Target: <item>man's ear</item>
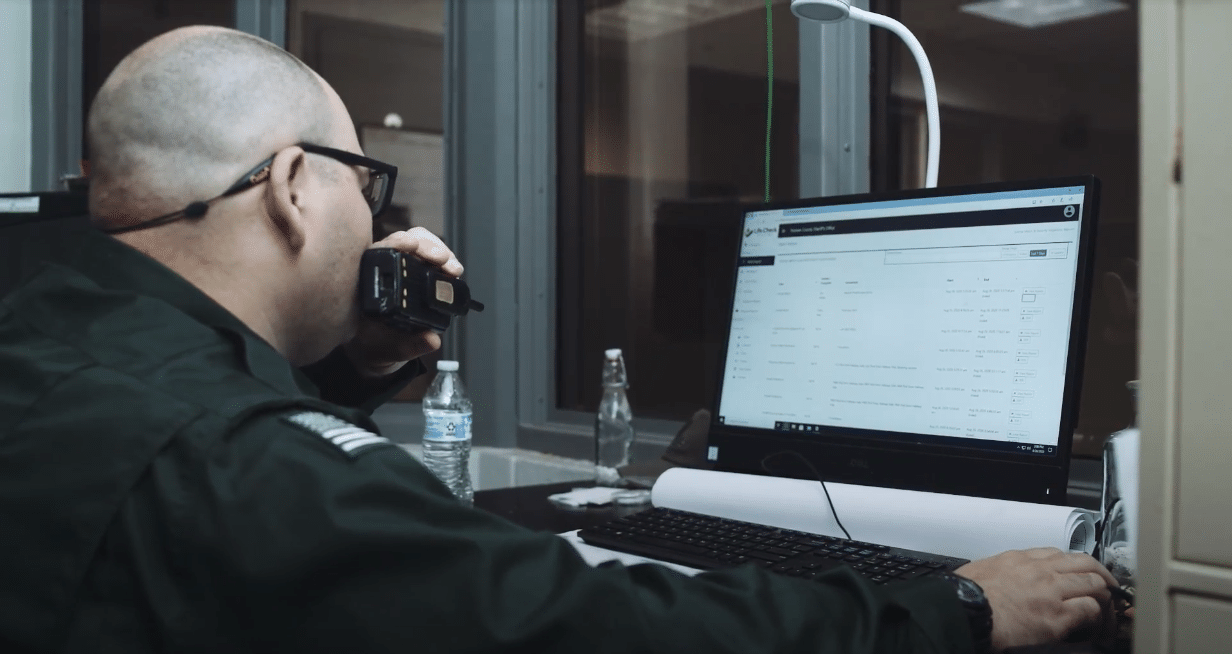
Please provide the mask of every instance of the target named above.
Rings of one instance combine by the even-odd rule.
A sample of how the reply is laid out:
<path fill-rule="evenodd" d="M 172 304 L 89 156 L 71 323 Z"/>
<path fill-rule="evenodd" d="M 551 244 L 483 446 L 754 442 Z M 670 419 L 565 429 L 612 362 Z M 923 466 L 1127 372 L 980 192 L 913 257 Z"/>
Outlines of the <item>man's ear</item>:
<path fill-rule="evenodd" d="M 266 212 L 277 233 L 281 235 L 291 253 L 298 253 L 305 245 L 307 225 L 303 211 L 303 204 L 308 176 L 305 169 L 306 153 L 296 145 L 284 149 L 276 154 L 270 166 L 265 198 Z"/>

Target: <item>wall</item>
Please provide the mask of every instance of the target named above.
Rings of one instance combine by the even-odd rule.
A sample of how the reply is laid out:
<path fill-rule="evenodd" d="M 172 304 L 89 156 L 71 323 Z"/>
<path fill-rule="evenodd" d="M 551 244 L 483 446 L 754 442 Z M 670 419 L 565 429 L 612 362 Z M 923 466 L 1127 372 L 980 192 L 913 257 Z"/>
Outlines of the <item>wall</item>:
<path fill-rule="evenodd" d="M 1227 126 L 1227 108 L 1232 99 L 1232 88 L 1223 81 L 1232 50 L 1226 31 L 1232 19 L 1232 3 L 1195 0 L 1154 0 L 1141 4 L 1142 82 L 1142 272 L 1140 357 L 1142 406 L 1139 496 L 1138 580 L 1134 648 L 1139 653 L 1215 654 L 1228 652 L 1229 623 L 1232 619 L 1232 506 L 1228 502 L 1228 461 L 1232 459 L 1232 441 L 1227 437 L 1232 411 L 1226 390 L 1232 352 L 1228 338 L 1228 316 L 1232 311 L 1228 280 L 1232 272 L 1232 226 L 1226 213 L 1232 197 L 1226 174 L 1232 163 L 1232 143 Z"/>
<path fill-rule="evenodd" d="M 0 0 L 0 193 L 30 191 L 31 141 L 31 24 L 32 0 Z"/>
<path fill-rule="evenodd" d="M 1133 69 L 1101 70 L 1098 78 L 1083 69 L 1038 57 L 1028 58 L 1017 54 L 929 35 L 923 42 L 936 79 L 939 102 L 944 106 L 1042 123 L 1056 123 L 1075 113 L 1090 115 L 1095 125 L 1102 129 L 1131 132 L 1137 128 L 1137 96 Z M 893 81 L 893 94 L 922 102 L 923 94 L 919 71 L 913 59 L 905 55 Z"/>
<path fill-rule="evenodd" d="M 288 4 L 287 49 L 299 55 L 303 47 L 302 22 L 305 14 L 311 14 L 362 21 L 443 35 L 445 10 L 443 0 L 290 0 Z"/>

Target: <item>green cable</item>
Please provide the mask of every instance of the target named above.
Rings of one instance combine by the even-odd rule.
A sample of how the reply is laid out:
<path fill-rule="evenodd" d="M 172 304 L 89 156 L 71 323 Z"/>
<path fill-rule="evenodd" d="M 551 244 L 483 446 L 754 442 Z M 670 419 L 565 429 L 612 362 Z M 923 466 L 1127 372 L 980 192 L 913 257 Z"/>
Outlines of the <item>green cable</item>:
<path fill-rule="evenodd" d="M 772 0 L 766 0 L 767 60 L 767 98 L 766 121 L 765 152 L 765 180 L 764 201 L 769 203 L 771 199 L 770 185 L 771 181 L 771 136 L 773 101 L 773 84 L 774 80 L 773 61 L 773 33 Z"/>

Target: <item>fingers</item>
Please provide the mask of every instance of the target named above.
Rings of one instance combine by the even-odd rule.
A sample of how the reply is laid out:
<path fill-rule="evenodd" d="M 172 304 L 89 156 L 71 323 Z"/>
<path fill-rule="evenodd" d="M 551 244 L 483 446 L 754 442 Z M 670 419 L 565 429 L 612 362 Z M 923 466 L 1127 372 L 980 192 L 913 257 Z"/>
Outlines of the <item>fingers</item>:
<path fill-rule="evenodd" d="M 1102 584 L 1106 586 L 1119 586 L 1118 582 L 1105 567 L 1089 555 L 1078 553 L 1066 553 L 1058 560 L 1057 571 L 1067 573 L 1093 573 L 1100 577 Z"/>
<path fill-rule="evenodd" d="M 394 232 L 372 246 L 392 248 L 408 254 L 412 254 L 429 263 L 439 266 L 447 273 L 456 277 L 461 275 L 465 270 L 454 254 L 438 237 L 422 227 L 417 227 L 407 231 Z"/>
<path fill-rule="evenodd" d="M 1057 639 L 1062 638 L 1079 628 L 1089 625 L 1100 626 L 1104 621 L 1105 615 L 1103 605 L 1093 597 L 1076 597 L 1064 601 L 1061 606 L 1060 624 L 1061 633 L 1056 634 Z"/>
<path fill-rule="evenodd" d="M 1063 573 L 1095 573 L 1101 577 L 1105 585 L 1115 586 L 1120 585 L 1105 567 L 1089 555 L 1075 552 L 1065 552 L 1056 548 L 1050 547 L 1048 548 L 1037 548 L 1020 551 L 1027 557 L 1031 559 L 1055 559 L 1055 571 Z"/>
<path fill-rule="evenodd" d="M 1079 598 L 1085 596 L 1094 598 L 1102 604 L 1108 604 L 1111 600 L 1111 592 L 1106 581 L 1099 574 L 1087 572 L 1085 573 L 1071 573 L 1061 575 L 1058 579 L 1059 590 L 1063 599 Z"/>
<path fill-rule="evenodd" d="M 359 370 L 370 376 L 383 376 L 399 368 L 404 362 L 416 359 L 441 347 L 441 337 L 434 332 L 426 331 L 413 334 L 396 329 L 371 319 L 365 319 L 360 325 L 358 333 L 346 346 L 348 354 Z"/>

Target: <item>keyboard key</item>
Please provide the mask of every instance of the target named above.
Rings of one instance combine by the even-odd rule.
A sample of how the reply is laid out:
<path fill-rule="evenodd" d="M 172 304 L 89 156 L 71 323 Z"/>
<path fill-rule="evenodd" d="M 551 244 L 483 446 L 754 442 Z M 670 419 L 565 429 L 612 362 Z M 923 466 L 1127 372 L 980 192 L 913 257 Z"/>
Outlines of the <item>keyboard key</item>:
<path fill-rule="evenodd" d="M 786 557 L 780 555 L 754 550 L 745 551 L 745 555 L 751 558 L 755 558 L 772 563 L 777 563 L 786 559 Z"/>
<path fill-rule="evenodd" d="M 764 551 L 786 557 L 794 556 L 798 554 L 797 552 L 779 547 L 766 547 L 762 549 Z"/>
<path fill-rule="evenodd" d="M 705 549 L 682 543 L 673 542 L 668 540 L 649 536 L 638 536 L 630 539 L 635 542 L 672 549 L 692 554 L 704 554 L 708 551 Z"/>
<path fill-rule="evenodd" d="M 870 580 L 876 583 L 881 584 L 888 582 L 890 578 L 882 575 L 870 576 Z"/>

